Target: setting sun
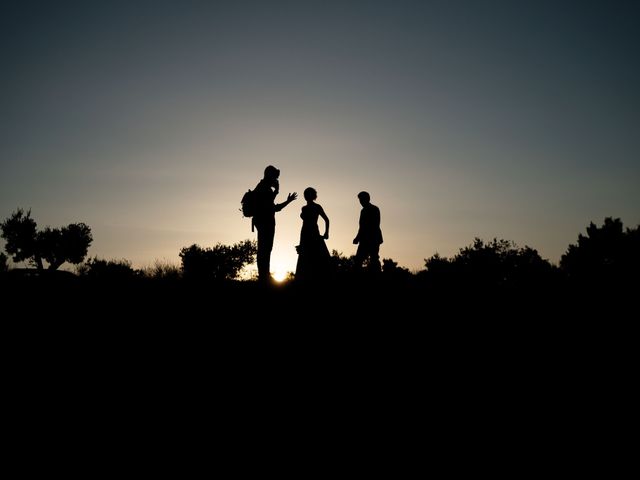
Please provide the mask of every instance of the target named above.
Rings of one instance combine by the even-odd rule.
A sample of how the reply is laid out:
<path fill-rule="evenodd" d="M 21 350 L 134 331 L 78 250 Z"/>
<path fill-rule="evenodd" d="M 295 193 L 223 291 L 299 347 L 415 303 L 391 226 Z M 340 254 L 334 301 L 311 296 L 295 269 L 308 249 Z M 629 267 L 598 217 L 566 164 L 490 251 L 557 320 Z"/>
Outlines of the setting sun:
<path fill-rule="evenodd" d="M 273 272 L 272 276 L 275 281 L 279 282 L 283 282 L 287 277 L 287 272 L 286 272 L 282 270 L 281 271 L 277 271 Z"/>

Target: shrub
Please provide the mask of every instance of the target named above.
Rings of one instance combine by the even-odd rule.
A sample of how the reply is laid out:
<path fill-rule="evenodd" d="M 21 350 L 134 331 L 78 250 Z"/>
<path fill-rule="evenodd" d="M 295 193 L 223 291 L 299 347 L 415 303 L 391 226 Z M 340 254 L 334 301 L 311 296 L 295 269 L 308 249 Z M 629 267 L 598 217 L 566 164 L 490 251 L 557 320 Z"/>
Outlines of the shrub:
<path fill-rule="evenodd" d="M 257 251 L 257 245 L 255 241 L 246 240 L 229 246 L 218 243 L 212 248 L 203 248 L 195 244 L 182 248 L 179 254 L 182 262 L 182 269 L 185 279 L 205 279 L 218 281 L 236 279 L 244 266 L 254 262 Z"/>
<path fill-rule="evenodd" d="M 78 274 L 90 278 L 112 280 L 121 280 L 134 278 L 138 272 L 132 268 L 131 263 L 127 260 L 111 260 L 99 259 L 96 257 L 89 260 L 78 268 Z"/>

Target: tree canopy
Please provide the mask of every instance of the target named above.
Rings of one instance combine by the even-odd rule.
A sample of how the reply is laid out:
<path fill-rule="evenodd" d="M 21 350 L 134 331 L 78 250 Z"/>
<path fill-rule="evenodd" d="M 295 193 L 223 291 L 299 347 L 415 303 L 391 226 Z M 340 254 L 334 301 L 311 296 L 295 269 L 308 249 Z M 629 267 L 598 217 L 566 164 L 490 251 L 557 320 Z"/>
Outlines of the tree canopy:
<path fill-rule="evenodd" d="M 230 280 L 238 277 L 244 266 L 253 263 L 257 252 L 257 246 L 255 241 L 246 240 L 230 246 L 218 243 L 212 248 L 203 248 L 195 244 L 182 248 L 179 254 L 182 261 L 182 266 L 184 277 L 190 279 Z"/>
<path fill-rule="evenodd" d="M 31 216 L 31 210 L 26 212 L 19 207 L 10 217 L 0 224 L 1 236 L 6 242 L 5 249 L 15 262 L 27 261 L 40 270 L 44 269 L 43 261 L 47 261 L 49 270 L 56 270 L 65 262 L 76 264 L 81 263 L 87 255 L 89 247 L 93 240 L 90 227 L 83 223 L 73 223 L 64 227 L 56 228 L 47 227 L 41 231 L 37 231 L 37 224 Z"/>

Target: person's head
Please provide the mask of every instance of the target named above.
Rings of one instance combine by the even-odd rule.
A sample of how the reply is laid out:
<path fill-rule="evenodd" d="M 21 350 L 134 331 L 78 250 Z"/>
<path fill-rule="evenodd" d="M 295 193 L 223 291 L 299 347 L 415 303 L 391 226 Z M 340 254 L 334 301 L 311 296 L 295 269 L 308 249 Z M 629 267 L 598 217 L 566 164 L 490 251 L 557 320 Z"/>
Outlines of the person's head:
<path fill-rule="evenodd" d="M 304 190 L 303 196 L 304 195 L 305 200 L 310 201 L 317 199 L 317 192 L 314 188 L 310 187 L 309 187 Z"/>
<path fill-rule="evenodd" d="M 265 168 L 264 174 L 264 178 L 273 182 L 274 181 L 278 179 L 280 174 L 280 170 L 271 165 L 270 165 Z"/>
<path fill-rule="evenodd" d="M 370 195 L 369 193 L 365 191 L 361 191 L 358 195 L 358 198 L 362 206 L 368 205 L 370 202 Z"/>

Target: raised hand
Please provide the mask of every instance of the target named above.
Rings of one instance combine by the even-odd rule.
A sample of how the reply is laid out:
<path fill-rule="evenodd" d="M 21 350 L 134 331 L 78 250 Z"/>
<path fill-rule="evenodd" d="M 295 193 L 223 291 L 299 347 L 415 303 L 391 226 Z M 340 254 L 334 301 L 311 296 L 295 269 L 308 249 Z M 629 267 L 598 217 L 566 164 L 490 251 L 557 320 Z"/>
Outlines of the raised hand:
<path fill-rule="evenodd" d="M 293 201 L 297 198 L 297 193 L 295 192 L 291 193 L 289 193 L 287 198 L 287 202 L 289 202 L 289 203 Z"/>

